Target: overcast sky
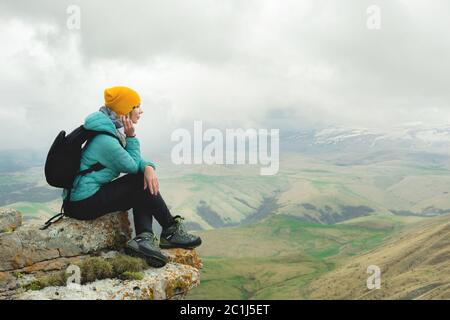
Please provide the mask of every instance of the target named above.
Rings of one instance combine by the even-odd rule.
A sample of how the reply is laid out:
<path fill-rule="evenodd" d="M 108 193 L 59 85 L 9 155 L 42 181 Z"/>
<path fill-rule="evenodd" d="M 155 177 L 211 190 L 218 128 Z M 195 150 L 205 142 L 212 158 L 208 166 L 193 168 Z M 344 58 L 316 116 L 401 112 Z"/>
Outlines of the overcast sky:
<path fill-rule="evenodd" d="M 204 0 L 156 1 L 141 0 L 111 1 L 14 0 L 0 2 L 0 120 L 0 148 L 46 148 L 61 129 L 69 130 L 81 124 L 88 114 L 97 110 L 103 104 L 103 88 L 116 85 L 128 85 L 140 93 L 145 113 L 137 129 L 146 150 L 154 150 L 169 140 L 173 128 L 184 127 L 192 130 L 193 120 L 203 120 L 207 127 L 289 129 L 335 125 L 384 128 L 402 123 L 421 121 L 427 124 L 450 123 L 450 2 L 445 0 L 329 1 Z M 373 3 L 381 8 L 381 30 L 368 30 L 366 23 L 369 16 L 365 10 Z M 77 4 L 81 10 L 81 29 L 68 29 L 66 22 L 70 15 L 66 11 L 70 4 Z"/>

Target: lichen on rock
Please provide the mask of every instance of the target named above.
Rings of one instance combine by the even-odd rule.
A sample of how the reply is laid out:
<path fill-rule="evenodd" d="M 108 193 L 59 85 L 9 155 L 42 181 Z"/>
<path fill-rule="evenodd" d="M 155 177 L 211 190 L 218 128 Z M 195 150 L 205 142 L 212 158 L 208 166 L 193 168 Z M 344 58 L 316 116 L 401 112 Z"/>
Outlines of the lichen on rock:
<path fill-rule="evenodd" d="M 22 222 L 22 215 L 17 210 L 11 209 L 3 209 L 1 210 L 0 211 L 0 233 L 11 232 L 21 226 Z"/>

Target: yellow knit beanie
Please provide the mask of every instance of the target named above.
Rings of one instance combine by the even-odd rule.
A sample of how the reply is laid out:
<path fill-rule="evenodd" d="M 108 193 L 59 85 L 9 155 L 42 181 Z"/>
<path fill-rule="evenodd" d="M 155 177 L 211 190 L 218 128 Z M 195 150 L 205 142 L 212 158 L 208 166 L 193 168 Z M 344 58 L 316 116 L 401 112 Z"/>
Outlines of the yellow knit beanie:
<path fill-rule="evenodd" d="M 120 86 L 105 89 L 104 94 L 105 106 L 109 108 L 119 115 L 125 115 L 132 111 L 133 108 L 140 105 L 140 97 L 137 92 L 128 87 Z"/>

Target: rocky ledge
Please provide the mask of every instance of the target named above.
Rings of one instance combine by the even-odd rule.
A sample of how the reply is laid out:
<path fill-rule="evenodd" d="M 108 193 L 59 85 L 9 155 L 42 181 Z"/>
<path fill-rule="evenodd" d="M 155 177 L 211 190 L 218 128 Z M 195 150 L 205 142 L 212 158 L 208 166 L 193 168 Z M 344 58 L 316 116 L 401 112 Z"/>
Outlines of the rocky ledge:
<path fill-rule="evenodd" d="M 8 209 L 0 209 L 0 299 L 181 299 L 192 289 L 200 283 L 199 269 L 203 266 L 196 250 L 171 249 L 162 251 L 169 257 L 170 262 L 163 268 L 148 267 L 141 259 L 128 257 L 122 253 L 122 248 L 131 235 L 131 229 L 126 212 L 112 213 L 92 221 L 82 221 L 66 218 L 41 231 L 37 225 L 22 225 L 22 217 L 19 211 Z M 66 285 L 66 271 L 70 265 L 82 267 L 81 285 Z"/>

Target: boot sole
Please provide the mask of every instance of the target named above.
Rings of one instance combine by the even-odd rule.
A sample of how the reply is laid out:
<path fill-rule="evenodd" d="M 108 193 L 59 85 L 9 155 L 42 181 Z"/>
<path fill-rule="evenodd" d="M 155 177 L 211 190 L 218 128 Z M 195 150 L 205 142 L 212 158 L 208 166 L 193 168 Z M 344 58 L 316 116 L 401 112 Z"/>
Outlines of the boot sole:
<path fill-rule="evenodd" d="M 167 263 L 167 261 L 162 259 L 156 255 L 152 256 L 144 254 L 129 247 L 125 247 L 125 251 L 128 255 L 141 258 L 145 260 L 149 266 L 153 267 L 158 268 L 164 267 Z"/>
<path fill-rule="evenodd" d="M 200 238 L 199 241 L 196 242 L 192 244 L 187 245 L 179 244 L 161 243 L 160 241 L 160 248 L 165 249 L 179 248 L 184 249 L 194 249 L 199 246 L 200 246 L 202 242 Z"/>

